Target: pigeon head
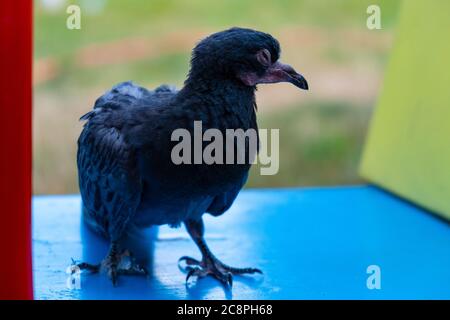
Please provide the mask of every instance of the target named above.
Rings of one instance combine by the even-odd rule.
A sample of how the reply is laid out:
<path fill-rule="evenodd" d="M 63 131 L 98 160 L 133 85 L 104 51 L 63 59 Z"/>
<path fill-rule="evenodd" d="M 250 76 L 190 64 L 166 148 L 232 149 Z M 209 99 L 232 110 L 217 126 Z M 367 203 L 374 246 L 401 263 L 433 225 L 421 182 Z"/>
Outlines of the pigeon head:
<path fill-rule="evenodd" d="M 235 81 L 240 84 L 245 86 L 254 87 L 258 84 L 263 83 L 268 83 L 289 82 L 302 89 L 308 90 L 308 84 L 304 77 L 295 71 L 294 68 L 279 61 L 280 51 L 280 46 L 278 41 L 269 34 L 249 29 L 235 27 L 230 29 L 213 34 L 200 41 L 193 50 L 189 75 L 190 80 L 205 80 L 210 79 Z"/>

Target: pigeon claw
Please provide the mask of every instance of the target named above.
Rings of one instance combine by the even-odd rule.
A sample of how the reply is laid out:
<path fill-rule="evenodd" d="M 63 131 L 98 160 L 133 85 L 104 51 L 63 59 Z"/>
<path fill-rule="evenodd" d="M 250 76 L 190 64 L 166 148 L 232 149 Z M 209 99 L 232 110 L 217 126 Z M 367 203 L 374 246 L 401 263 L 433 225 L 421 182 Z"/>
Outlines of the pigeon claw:
<path fill-rule="evenodd" d="M 100 264 L 91 264 L 83 262 L 77 264 L 72 258 L 72 273 L 76 272 L 77 268 L 81 271 L 86 270 L 92 273 L 98 273 L 103 272 L 107 274 L 111 281 L 113 286 L 116 287 L 118 283 L 118 279 L 119 275 L 129 275 L 148 276 L 149 273 L 145 267 L 143 267 L 136 262 L 134 258 L 128 250 L 125 250 L 120 253 L 114 251 L 107 256 Z"/>
<path fill-rule="evenodd" d="M 186 286 L 189 286 L 189 281 L 192 277 L 196 277 L 198 279 L 203 278 L 209 275 L 213 277 L 223 284 L 226 289 L 231 289 L 233 285 L 233 275 L 237 275 L 252 274 L 257 273 L 262 274 L 262 270 L 255 268 L 239 268 L 231 267 L 223 263 L 215 258 L 204 259 L 200 261 L 190 257 L 184 256 L 179 259 L 178 264 L 180 270 L 187 272 L 186 281 Z"/>
<path fill-rule="evenodd" d="M 200 267 L 190 267 L 186 277 L 186 286 L 189 287 L 190 281 L 188 281 L 194 277 L 198 279 L 203 278 L 209 275 L 213 277 L 223 284 L 222 285 L 226 288 L 231 289 L 232 288 L 233 280 L 232 274 L 229 272 L 224 272 L 217 269 L 208 269 Z"/>

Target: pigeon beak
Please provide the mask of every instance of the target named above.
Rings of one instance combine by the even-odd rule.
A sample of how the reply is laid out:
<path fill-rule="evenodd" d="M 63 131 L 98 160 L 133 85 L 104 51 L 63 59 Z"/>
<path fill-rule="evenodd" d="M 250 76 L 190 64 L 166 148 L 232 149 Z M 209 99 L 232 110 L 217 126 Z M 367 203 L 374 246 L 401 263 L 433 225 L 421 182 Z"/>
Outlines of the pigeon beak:
<path fill-rule="evenodd" d="M 308 90 L 309 88 L 308 84 L 305 78 L 300 74 L 296 72 L 294 68 L 289 65 L 280 62 L 276 62 L 270 66 L 266 71 L 266 72 L 262 77 L 258 79 L 258 83 L 270 83 L 287 82 L 291 83 L 299 88 L 304 90 Z"/>

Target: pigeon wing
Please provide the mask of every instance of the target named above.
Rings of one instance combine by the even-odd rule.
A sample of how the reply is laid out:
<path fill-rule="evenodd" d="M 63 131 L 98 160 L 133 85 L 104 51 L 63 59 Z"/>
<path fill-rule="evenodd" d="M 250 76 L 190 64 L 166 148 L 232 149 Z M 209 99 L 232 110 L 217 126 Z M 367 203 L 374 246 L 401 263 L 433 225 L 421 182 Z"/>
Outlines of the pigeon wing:
<path fill-rule="evenodd" d="M 121 237 L 129 222 L 134 215 L 141 198 L 142 184 L 136 164 L 136 152 L 125 140 L 122 132 L 116 127 L 108 125 L 91 117 L 91 119 L 85 126 L 78 141 L 77 166 L 78 164 L 79 186 L 83 202 L 86 221 L 98 231 L 108 236 L 113 240 L 117 240 Z M 103 118 L 102 115 L 97 114 L 94 118 Z"/>

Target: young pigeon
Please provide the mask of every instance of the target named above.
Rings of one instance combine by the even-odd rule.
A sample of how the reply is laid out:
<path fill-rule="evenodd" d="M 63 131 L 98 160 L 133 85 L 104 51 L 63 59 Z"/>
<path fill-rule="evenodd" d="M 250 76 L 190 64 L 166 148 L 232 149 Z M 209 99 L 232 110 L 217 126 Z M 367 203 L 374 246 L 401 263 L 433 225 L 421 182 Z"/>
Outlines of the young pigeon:
<path fill-rule="evenodd" d="M 188 257 L 179 258 L 188 266 L 187 282 L 191 276 L 203 277 L 210 274 L 229 288 L 232 284 L 232 275 L 261 273 L 260 269 L 230 267 L 217 259 L 209 249 L 205 241 L 202 216 L 205 212 L 217 217 L 228 210 L 246 181 L 251 163 L 237 164 L 175 164 L 171 158 L 171 151 L 176 143 L 170 138 L 175 129 L 184 129 L 193 134 L 195 121 L 202 121 L 203 130 L 214 128 L 223 132 L 227 129 L 257 129 L 255 94 L 257 84 L 266 83 L 289 82 L 302 89 L 309 89 L 306 80 L 290 66 L 279 62 L 280 48 L 278 41 L 266 33 L 244 28 L 233 28 L 210 35 L 199 42 L 192 52 L 191 67 L 183 88 L 178 91 L 166 85 L 161 86 L 151 91 L 128 82 L 118 84 L 96 101 L 93 110 L 81 117 L 86 122 L 78 141 L 77 159 L 79 184 L 83 205 L 83 215 L 87 224 L 110 240 L 110 250 L 101 264 L 78 263 L 77 267 L 95 272 L 106 271 L 115 286 L 119 274 L 146 274 L 146 270 L 134 262 L 126 268 L 122 268 L 121 259 L 130 252 L 121 246 L 121 240 L 131 228 L 146 228 L 151 226 L 167 224 L 177 226 L 183 223 L 202 254 L 201 261 Z"/>

